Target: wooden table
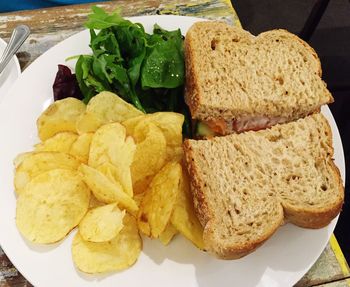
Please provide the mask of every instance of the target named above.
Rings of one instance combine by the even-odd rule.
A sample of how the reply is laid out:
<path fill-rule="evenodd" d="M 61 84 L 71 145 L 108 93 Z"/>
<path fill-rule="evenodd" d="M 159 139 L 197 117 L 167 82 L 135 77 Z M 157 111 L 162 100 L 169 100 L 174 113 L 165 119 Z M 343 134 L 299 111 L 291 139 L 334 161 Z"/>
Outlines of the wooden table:
<path fill-rule="evenodd" d="M 40 55 L 57 43 L 78 32 L 84 29 L 82 25 L 90 11 L 90 4 L 78 5 L 39 10 L 0 14 L 0 37 L 6 40 L 9 38 L 12 30 L 16 25 L 23 23 L 30 26 L 32 33 L 17 55 L 23 70 Z M 189 1 L 181 0 L 132 0 L 119 0 L 98 4 L 103 8 L 110 11 L 114 10 L 116 6 L 125 7 L 122 12 L 123 16 L 169 14 L 184 15 L 223 20 L 231 24 L 240 25 L 239 20 L 229 0 L 193 0 Z M 318 260 L 310 270 L 295 286 L 310 286 L 337 287 L 350 286 L 350 271 L 334 236 L 332 236 L 330 242 Z M 0 248 L 0 287 L 11 286 L 32 286 L 14 267 Z"/>

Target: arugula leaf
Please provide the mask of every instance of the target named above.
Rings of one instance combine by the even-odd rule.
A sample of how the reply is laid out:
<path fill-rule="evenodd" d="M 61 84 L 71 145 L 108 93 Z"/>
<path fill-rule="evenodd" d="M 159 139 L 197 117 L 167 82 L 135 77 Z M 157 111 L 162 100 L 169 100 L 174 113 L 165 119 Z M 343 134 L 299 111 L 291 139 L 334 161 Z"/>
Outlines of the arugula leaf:
<path fill-rule="evenodd" d="M 107 14 L 103 9 L 96 6 L 94 6 L 90 9 L 92 9 L 93 13 L 89 15 L 88 16 L 88 20 L 85 24 L 85 28 L 86 27 L 90 29 L 105 29 L 113 26 L 122 22 L 127 21 L 121 17 L 118 12 L 118 10 L 116 10 L 111 14 Z"/>
<path fill-rule="evenodd" d="M 90 63 L 92 59 L 91 56 L 85 56 L 81 55 L 78 59 L 78 60 L 75 67 L 75 72 L 79 87 L 84 97 L 83 101 L 86 103 L 95 95 L 95 93 L 94 89 L 89 88 L 89 87 L 86 80 L 87 78 L 89 66 L 91 65 Z"/>
<path fill-rule="evenodd" d="M 147 87 L 156 88 L 162 87 L 169 88 L 175 88 L 182 85 L 184 82 L 184 63 L 183 56 L 177 48 L 172 41 L 161 41 L 154 46 L 147 58 L 142 68 L 141 75 L 142 73 L 141 80 L 142 86 L 143 88 Z"/>
<path fill-rule="evenodd" d="M 185 121 L 184 132 L 190 132 L 190 120 L 183 97 L 183 90 L 185 75 L 183 40 L 180 29 L 169 31 L 162 29 L 158 24 L 154 25 L 153 34 L 146 33 L 143 26 L 137 23 L 133 23 L 121 17 L 117 10 L 110 14 L 98 7 L 93 7 L 85 26 L 90 29 L 90 47 L 93 55 L 81 55 L 76 64 L 76 77 L 86 103 L 96 94 L 104 90 L 114 92 L 125 100 L 144 112 L 168 111 L 181 112 L 187 117 Z"/>

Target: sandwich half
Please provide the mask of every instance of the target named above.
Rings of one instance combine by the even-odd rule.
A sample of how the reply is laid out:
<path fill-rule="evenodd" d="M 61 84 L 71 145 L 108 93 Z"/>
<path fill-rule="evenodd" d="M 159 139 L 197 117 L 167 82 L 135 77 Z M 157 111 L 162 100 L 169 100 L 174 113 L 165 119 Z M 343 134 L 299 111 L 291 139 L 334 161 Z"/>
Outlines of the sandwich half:
<path fill-rule="evenodd" d="M 196 22 L 186 34 L 185 45 L 186 78 L 185 99 L 191 113 L 192 118 L 199 121 L 204 127 L 209 128 L 215 135 L 223 135 L 250 130 L 257 130 L 298 119 L 319 111 L 321 105 L 333 102 L 333 98 L 321 78 L 322 71 L 320 61 L 315 51 L 305 42 L 295 35 L 283 30 L 273 30 L 262 33 L 256 37 L 240 28 L 234 27 L 221 22 Z"/>
<path fill-rule="evenodd" d="M 330 127 L 323 115 L 318 113 L 290 123 L 276 125 L 271 128 L 256 132 L 252 131 L 204 140 L 185 140 L 184 149 L 187 168 L 189 172 L 196 214 L 204 228 L 203 238 L 207 249 L 220 258 L 233 259 L 247 255 L 268 239 L 284 221 L 306 228 L 320 228 L 326 226 L 340 212 L 344 198 L 344 190 L 339 171 L 333 161 L 332 135 Z"/>

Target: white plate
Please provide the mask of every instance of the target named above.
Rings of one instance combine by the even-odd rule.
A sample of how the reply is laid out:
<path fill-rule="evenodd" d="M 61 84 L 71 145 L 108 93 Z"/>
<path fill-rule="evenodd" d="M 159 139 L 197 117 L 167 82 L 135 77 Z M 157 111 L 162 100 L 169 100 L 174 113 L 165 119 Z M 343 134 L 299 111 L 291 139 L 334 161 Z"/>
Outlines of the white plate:
<path fill-rule="evenodd" d="M 335 227 L 336 219 L 328 227 L 317 230 L 307 230 L 288 224 L 279 229 L 274 236 L 255 252 L 240 260 L 226 261 L 216 259 L 198 250 L 179 235 L 168 247 L 164 247 L 157 241 L 145 240 L 143 252 L 135 265 L 128 270 L 106 276 L 92 276 L 78 272 L 73 264 L 70 251 L 72 233 L 62 242 L 53 246 L 38 246 L 27 243 L 20 235 L 15 226 L 15 210 L 16 200 L 13 188 L 13 169 L 12 160 L 20 152 L 31 150 L 33 144 L 38 142 L 35 122 L 40 113 L 52 102 L 52 85 L 57 69 L 57 64 L 65 62 L 66 57 L 88 52 L 89 34 L 86 30 L 62 42 L 48 51 L 27 68 L 0 106 L 0 129 L 1 133 L 0 148 L 0 244 L 7 255 L 20 272 L 35 286 L 141 286 L 269 286 L 290 286 L 297 282 L 309 269 L 324 249 Z M 147 16 L 133 18 L 134 21 L 141 22 L 149 32 L 155 22 L 167 29 L 174 29 L 180 27 L 183 33 L 198 19 L 178 16 Z M 340 138 L 336 125 L 327 106 L 322 110 L 332 125 L 335 153 L 335 161 L 341 171 L 342 178 L 345 179 L 344 157 Z"/>
<path fill-rule="evenodd" d="M 4 96 L 8 91 L 12 85 L 19 76 L 21 73 L 20 65 L 16 56 L 14 56 L 10 61 L 4 70 L 0 75 L 0 103 Z M 0 38 L 0 55 L 2 55 L 3 51 L 4 51 L 7 44 L 5 41 Z"/>

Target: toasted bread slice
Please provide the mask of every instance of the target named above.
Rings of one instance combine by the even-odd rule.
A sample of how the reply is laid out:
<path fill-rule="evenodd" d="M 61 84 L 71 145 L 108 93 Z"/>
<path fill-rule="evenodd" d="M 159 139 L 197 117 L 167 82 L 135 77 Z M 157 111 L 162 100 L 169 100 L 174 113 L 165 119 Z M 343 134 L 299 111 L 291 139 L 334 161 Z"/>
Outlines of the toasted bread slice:
<path fill-rule="evenodd" d="M 221 137 L 216 137 L 209 140 L 185 140 L 184 148 L 187 167 L 190 174 L 194 203 L 197 215 L 204 228 L 204 239 L 207 249 L 221 258 L 238 258 L 248 254 L 270 237 L 273 233 L 283 222 L 283 218 L 299 226 L 307 228 L 320 228 L 327 225 L 340 212 L 344 198 L 344 191 L 339 172 L 332 159 L 333 154 L 331 130 L 327 121 L 322 114 L 315 114 L 291 123 L 276 125 L 272 128 L 254 132 L 253 131 Z"/>
<path fill-rule="evenodd" d="M 211 127 L 216 127 L 220 134 L 228 134 L 234 131 L 256 130 L 277 124 L 291 121 L 311 114 L 319 110 L 321 105 L 333 102 L 333 98 L 321 78 L 321 65 L 317 54 L 307 43 L 285 30 L 274 30 L 262 33 L 256 37 L 240 28 L 230 26 L 221 22 L 196 22 L 186 34 L 185 43 L 186 78 L 185 98 L 191 112 L 192 118 L 204 121 Z"/>

